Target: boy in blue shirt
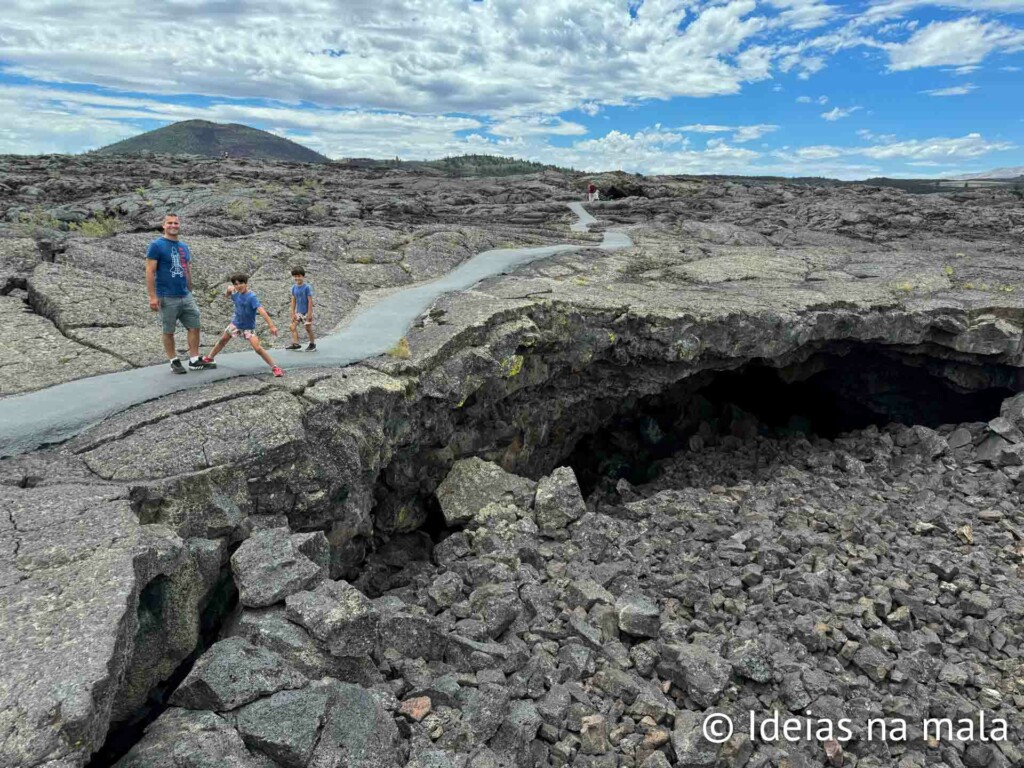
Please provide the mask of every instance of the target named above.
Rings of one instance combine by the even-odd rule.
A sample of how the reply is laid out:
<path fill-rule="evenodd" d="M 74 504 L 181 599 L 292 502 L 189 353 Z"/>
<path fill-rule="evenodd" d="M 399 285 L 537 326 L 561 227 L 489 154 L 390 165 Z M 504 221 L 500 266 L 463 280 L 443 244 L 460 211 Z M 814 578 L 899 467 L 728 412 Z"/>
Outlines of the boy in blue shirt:
<path fill-rule="evenodd" d="M 249 342 L 255 352 L 270 366 L 275 377 L 283 376 L 283 370 L 277 366 L 268 353 L 262 347 L 256 332 L 256 313 L 260 314 L 268 324 L 272 335 L 277 336 L 278 330 L 254 293 L 248 290 L 248 275 L 237 272 L 229 277 L 230 284 L 226 291 L 226 295 L 231 298 L 235 306 L 233 318 L 212 350 L 209 356 L 203 358 L 203 363 L 208 367 L 215 367 L 214 357 L 224 348 L 231 338 L 241 336 Z"/>
<path fill-rule="evenodd" d="M 313 303 L 311 286 L 305 282 L 305 269 L 300 266 L 294 266 L 291 271 L 295 284 L 291 288 L 291 323 L 290 327 L 292 342 L 286 349 L 291 350 L 297 350 L 301 348 L 297 329 L 300 322 L 304 327 L 309 341 L 306 351 L 314 351 L 316 347 L 312 328 L 313 318 Z"/>

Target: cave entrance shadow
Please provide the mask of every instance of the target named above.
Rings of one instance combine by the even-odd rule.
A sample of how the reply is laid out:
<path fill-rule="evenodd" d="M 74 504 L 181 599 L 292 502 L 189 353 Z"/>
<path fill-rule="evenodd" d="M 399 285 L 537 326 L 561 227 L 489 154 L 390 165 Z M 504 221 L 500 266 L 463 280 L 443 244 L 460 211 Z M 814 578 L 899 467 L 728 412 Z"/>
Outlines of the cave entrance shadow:
<path fill-rule="evenodd" d="M 602 429 L 578 442 L 566 463 L 573 467 L 585 496 L 603 483 L 614 483 L 623 478 L 638 486 L 657 477 L 657 462 L 700 443 L 691 442 L 694 436 L 713 434 L 752 439 L 755 435 L 782 437 L 798 435 L 833 438 L 845 432 L 893 423 L 929 426 L 991 420 L 998 415 L 1001 402 L 1020 390 L 1020 370 L 1008 366 L 956 363 L 863 346 L 852 350 L 819 353 L 789 368 L 776 368 L 758 360 L 732 371 L 708 372 L 681 382 L 664 392 L 626 404 L 620 414 Z"/>

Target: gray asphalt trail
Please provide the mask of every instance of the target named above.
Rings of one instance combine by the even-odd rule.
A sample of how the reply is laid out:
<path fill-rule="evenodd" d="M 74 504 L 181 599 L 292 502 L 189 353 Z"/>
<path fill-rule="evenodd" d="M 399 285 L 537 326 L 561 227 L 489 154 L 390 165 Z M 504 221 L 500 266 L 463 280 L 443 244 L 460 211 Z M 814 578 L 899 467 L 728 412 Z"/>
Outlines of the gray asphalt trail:
<path fill-rule="evenodd" d="M 178 391 L 237 376 L 269 373 L 268 366 L 251 349 L 217 356 L 218 368 L 174 376 L 166 363 L 76 380 L 41 390 L 0 399 L 0 458 L 26 452 L 44 445 L 61 442 L 127 408 Z M 385 353 L 403 337 L 414 320 L 444 293 L 467 289 L 482 280 L 534 260 L 593 247 L 609 250 L 631 247 L 632 241 L 623 231 L 605 231 L 603 242 L 598 246 L 560 245 L 533 248 L 495 249 L 479 253 L 437 280 L 396 292 L 362 311 L 338 332 L 317 339 L 317 351 L 312 353 L 272 349 L 274 360 L 287 371 L 302 368 L 344 366 Z M 584 231 L 596 221 L 578 202 L 567 204 L 580 219 L 570 227 L 575 231 Z M 233 340 L 232 345 L 238 348 L 242 342 Z"/>

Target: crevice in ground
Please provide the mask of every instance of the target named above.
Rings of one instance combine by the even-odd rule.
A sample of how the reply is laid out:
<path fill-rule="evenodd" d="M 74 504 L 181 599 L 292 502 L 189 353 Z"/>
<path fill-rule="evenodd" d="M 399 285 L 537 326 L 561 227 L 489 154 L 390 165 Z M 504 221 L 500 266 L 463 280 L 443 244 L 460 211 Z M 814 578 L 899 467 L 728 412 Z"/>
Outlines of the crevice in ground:
<path fill-rule="evenodd" d="M 9 277 L 0 289 L 0 296 L 6 296 L 15 290 L 21 290 L 26 291 L 28 284 L 26 278 Z"/>
<path fill-rule="evenodd" d="M 170 697 L 186 677 L 202 653 L 218 640 L 224 625 L 238 604 L 238 592 L 229 565 L 225 565 L 211 591 L 206 605 L 200 615 L 200 637 L 196 648 L 179 664 L 168 678 L 150 691 L 145 704 L 126 721 L 112 724 L 102 747 L 94 753 L 86 768 L 107 768 L 114 765 L 141 739 L 146 728 L 160 716 L 169 706 Z M 163 577 L 156 577 L 140 594 L 138 610 L 141 624 L 147 614 L 159 611 L 159 589 L 167 580 Z"/>
<path fill-rule="evenodd" d="M 49 321 L 60 334 L 73 343 L 119 360 L 132 368 L 140 367 L 130 359 L 119 353 L 86 340 L 69 335 L 74 329 L 66 329 L 48 309 L 45 301 L 38 292 L 33 289 L 31 283 L 27 283 L 27 296 L 25 303 L 29 310 L 34 314 Z"/>
<path fill-rule="evenodd" d="M 159 423 L 167 419 L 195 412 L 211 406 L 250 396 L 262 394 L 272 387 L 269 383 L 254 390 L 211 397 L 197 404 L 193 404 L 180 408 L 173 409 L 149 419 L 143 419 L 133 423 L 124 430 L 104 438 L 88 441 L 84 446 L 74 448 L 72 452 L 76 454 L 86 453 L 109 443 L 126 438 L 143 428 Z M 140 407 L 150 401 L 146 401 L 135 407 Z"/>
<path fill-rule="evenodd" d="M 20 533 L 14 515 L 13 509 L 8 509 L 7 511 L 10 525 L 14 533 L 12 537 L 14 542 L 14 547 L 11 555 L 11 559 L 15 564 L 17 568 L 16 561 L 20 549 L 21 541 L 20 537 L 16 534 Z"/>

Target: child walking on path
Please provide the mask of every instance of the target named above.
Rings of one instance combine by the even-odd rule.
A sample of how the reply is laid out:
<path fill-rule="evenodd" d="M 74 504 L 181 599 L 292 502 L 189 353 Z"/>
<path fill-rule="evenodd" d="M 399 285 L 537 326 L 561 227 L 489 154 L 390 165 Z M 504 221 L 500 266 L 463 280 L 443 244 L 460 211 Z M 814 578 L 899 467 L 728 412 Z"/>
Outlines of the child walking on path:
<path fill-rule="evenodd" d="M 270 366 L 275 377 L 283 376 L 283 370 L 277 366 L 269 354 L 262 347 L 256 332 L 256 316 L 257 312 L 262 316 L 269 326 L 272 335 L 277 336 L 278 330 L 255 294 L 248 289 L 248 276 L 241 273 L 230 275 L 230 285 L 226 291 L 226 295 L 231 298 L 235 306 L 233 318 L 209 355 L 202 360 L 209 367 L 215 367 L 214 357 L 224 348 L 231 338 L 241 336 L 249 342 L 255 352 Z"/>
<path fill-rule="evenodd" d="M 292 268 L 291 273 L 295 284 L 291 288 L 291 323 L 290 327 L 292 342 L 286 349 L 291 350 L 299 350 L 301 346 L 298 333 L 298 326 L 300 322 L 304 327 L 309 341 L 306 351 L 315 351 L 316 347 L 312 326 L 313 322 L 313 303 L 311 286 L 305 282 L 305 271 L 303 267 L 297 266 Z"/>

